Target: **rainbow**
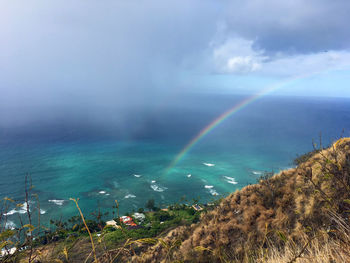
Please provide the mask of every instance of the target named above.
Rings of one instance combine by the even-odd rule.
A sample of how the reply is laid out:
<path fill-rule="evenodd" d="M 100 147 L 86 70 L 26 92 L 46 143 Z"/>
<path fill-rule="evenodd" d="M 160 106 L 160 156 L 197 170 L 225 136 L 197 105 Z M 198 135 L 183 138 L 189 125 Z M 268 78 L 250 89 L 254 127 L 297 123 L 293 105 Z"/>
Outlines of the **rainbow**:
<path fill-rule="evenodd" d="M 197 134 L 184 148 L 178 153 L 173 161 L 168 166 L 165 171 L 165 175 L 169 174 L 172 169 L 178 162 L 182 160 L 187 153 L 203 138 L 214 129 L 231 116 L 236 113 L 245 108 L 252 103 L 261 98 L 287 85 L 292 83 L 297 80 L 312 76 L 319 73 L 314 73 L 312 74 L 304 75 L 291 78 L 268 87 L 238 103 L 215 119 L 208 125 Z"/>

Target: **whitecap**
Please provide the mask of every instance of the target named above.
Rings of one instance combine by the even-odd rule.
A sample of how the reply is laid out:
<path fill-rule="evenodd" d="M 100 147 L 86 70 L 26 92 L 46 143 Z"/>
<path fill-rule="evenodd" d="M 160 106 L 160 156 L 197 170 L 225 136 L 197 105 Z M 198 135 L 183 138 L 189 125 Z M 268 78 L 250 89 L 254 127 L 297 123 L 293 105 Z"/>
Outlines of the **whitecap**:
<path fill-rule="evenodd" d="M 164 187 L 163 187 L 154 183 L 153 182 L 150 186 L 154 191 L 158 192 L 162 192 L 168 188 Z"/>
<path fill-rule="evenodd" d="M 135 177 L 139 178 L 143 175 L 134 174 Z"/>
<path fill-rule="evenodd" d="M 24 204 L 23 205 L 18 212 L 19 214 L 23 214 L 27 213 L 27 206 L 28 205 Z M 32 209 L 29 209 L 29 213 L 31 210 Z"/>
<path fill-rule="evenodd" d="M 48 200 L 48 202 L 50 202 L 60 206 L 62 206 L 65 201 L 66 200 L 58 200 L 52 199 L 54 200 Z"/>
<path fill-rule="evenodd" d="M 106 191 L 99 191 L 99 194 L 106 194 Z"/>
<path fill-rule="evenodd" d="M 19 208 L 15 209 L 13 209 L 2 215 L 6 216 L 9 216 L 17 213 L 22 214 L 28 213 L 27 212 L 27 203 L 24 202 L 23 204 L 19 205 Z M 31 211 L 30 208 L 29 211 Z M 30 203 L 32 203 L 31 201 Z"/>
<path fill-rule="evenodd" d="M 151 183 L 156 183 L 156 181 L 154 180 L 152 180 Z"/>
<path fill-rule="evenodd" d="M 132 194 L 127 194 L 124 198 L 128 199 L 129 198 L 136 198 L 136 196 Z"/>
<path fill-rule="evenodd" d="M 41 209 L 40 210 L 40 214 L 45 214 L 47 212 L 45 210 Z"/>
<path fill-rule="evenodd" d="M 215 186 L 209 185 L 205 185 L 204 187 L 207 189 L 211 189 Z"/>
<path fill-rule="evenodd" d="M 189 178 L 193 175 L 190 174 L 188 174 L 187 177 Z"/>
<path fill-rule="evenodd" d="M 264 173 L 261 171 L 253 171 L 251 172 L 255 175 L 261 175 Z"/>
<path fill-rule="evenodd" d="M 215 164 L 209 163 L 203 163 L 203 165 L 207 165 L 205 166 L 211 167 L 215 166 Z"/>
<path fill-rule="evenodd" d="M 214 189 L 209 189 L 210 194 L 212 194 L 214 196 L 216 196 L 220 194 Z"/>
<path fill-rule="evenodd" d="M 239 183 L 235 181 L 235 178 L 226 176 L 223 177 L 227 179 L 226 182 L 232 184 L 237 184 Z"/>
<path fill-rule="evenodd" d="M 6 230 L 7 229 L 11 229 L 11 230 L 15 229 L 16 225 L 13 221 L 8 220 L 5 225 Z"/>
<path fill-rule="evenodd" d="M 16 209 L 13 209 L 8 212 L 3 214 L 5 216 L 13 215 L 14 214 L 18 212 Z"/>
<path fill-rule="evenodd" d="M 106 192 L 106 196 L 109 196 L 111 194 L 107 193 Z"/>

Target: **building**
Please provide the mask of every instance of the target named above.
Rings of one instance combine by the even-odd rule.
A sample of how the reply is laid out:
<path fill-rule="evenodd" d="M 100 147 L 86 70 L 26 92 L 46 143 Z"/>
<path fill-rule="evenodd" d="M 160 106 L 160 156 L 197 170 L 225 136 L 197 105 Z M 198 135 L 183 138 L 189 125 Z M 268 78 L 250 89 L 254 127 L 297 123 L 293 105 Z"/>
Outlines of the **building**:
<path fill-rule="evenodd" d="M 130 216 L 121 216 L 120 218 L 120 222 L 121 222 L 126 225 L 129 226 L 137 226 L 137 225 Z"/>

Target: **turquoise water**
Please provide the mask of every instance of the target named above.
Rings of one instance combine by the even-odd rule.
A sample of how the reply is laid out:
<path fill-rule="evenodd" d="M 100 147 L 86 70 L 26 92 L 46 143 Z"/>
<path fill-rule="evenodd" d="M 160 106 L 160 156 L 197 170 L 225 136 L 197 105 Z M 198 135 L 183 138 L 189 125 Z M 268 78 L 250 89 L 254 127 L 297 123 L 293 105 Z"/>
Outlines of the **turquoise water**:
<path fill-rule="evenodd" d="M 312 140 L 317 139 L 321 131 L 324 145 L 339 137 L 345 128 L 344 136 L 349 136 L 350 124 L 350 101 L 345 99 L 276 98 L 272 97 L 261 99 L 227 120 L 204 138 L 166 175 L 165 170 L 181 149 L 203 128 L 223 112 L 244 98 L 235 96 L 208 96 L 191 97 L 163 108 L 159 111 L 140 109 L 141 117 L 136 110 L 121 127 L 113 123 L 98 124 L 72 123 L 37 124 L 33 127 L 21 127 L 21 132 L 3 128 L 0 143 L 0 169 L 1 173 L 0 188 L 1 197 L 8 196 L 20 201 L 23 199 L 24 177 L 27 173 L 31 175 L 35 187 L 34 191 L 39 195 L 43 221 L 47 223 L 50 218 L 67 218 L 78 213 L 69 197 L 79 197 L 81 207 L 86 215 L 100 208 L 105 211 L 111 211 L 115 200 L 119 201 L 122 213 L 144 206 L 148 199 L 154 198 L 159 206 L 164 206 L 177 201 L 184 196 L 189 200 L 199 197 L 202 203 L 225 195 L 256 181 L 263 171 L 277 171 L 293 166 L 292 162 L 296 155 L 312 149 Z M 17 214 L 7 216 L 14 222 Z"/>

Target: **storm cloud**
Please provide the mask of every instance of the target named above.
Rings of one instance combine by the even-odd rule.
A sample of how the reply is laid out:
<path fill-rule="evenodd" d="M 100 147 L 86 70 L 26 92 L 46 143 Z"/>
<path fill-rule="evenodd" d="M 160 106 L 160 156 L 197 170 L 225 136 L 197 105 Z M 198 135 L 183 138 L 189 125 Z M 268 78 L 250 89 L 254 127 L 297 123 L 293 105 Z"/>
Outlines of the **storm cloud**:
<path fill-rule="evenodd" d="M 244 38 L 254 40 L 254 48 L 263 50 L 268 53 L 275 53 L 279 52 L 288 53 L 311 53 L 329 50 L 337 50 L 348 49 L 350 46 L 350 36 L 349 32 L 350 16 L 348 15 L 350 10 L 350 2 L 345 0 L 337 0 L 333 1 L 323 0 L 311 0 L 307 1 L 303 0 L 288 1 L 268 0 L 254 0 L 244 1 L 232 0 L 224 20 L 227 34 L 237 35 Z"/>
<path fill-rule="evenodd" d="M 123 106 L 132 107 L 144 104 L 153 106 L 164 103 L 164 98 L 170 98 L 175 94 L 207 90 L 207 78 L 212 82 L 219 75 L 229 75 L 234 79 L 244 75 L 244 82 L 241 86 L 252 92 L 262 89 L 255 80 L 261 77 L 270 79 L 333 70 L 348 70 L 350 54 L 350 35 L 347 28 L 350 23 L 350 2 L 346 0 L 314 0 L 304 1 L 252 0 L 246 1 L 182 0 L 170 1 L 152 0 L 148 1 L 136 0 L 102 0 L 52 1 L 40 0 L 30 1 L 6 0 L 1 2 L 0 17 L 0 124 L 14 122 L 27 122 L 42 118 L 64 118 L 75 114 L 79 118 L 96 119 L 114 114 L 123 115 Z M 226 81 L 223 85 L 228 92 L 236 92 L 237 86 L 229 86 Z"/>
<path fill-rule="evenodd" d="M 96 115 L 98 111 L 105 108 L 114 109 L 122 105 L 157 104 L 162 96 L 177 91 L 176 81 L 182 70 L 191 65 L 207 45 L 216 29 L 215 21 L 218 19 L 220 7 L 211 1 L 161 1 L 157 0 L 147 1 L 56 1 L 43 1 L 39 0 L 27 2 L 13 0 L 2 2 L 0 12 L 0 39 L 0 85 L 1 93 L 0 100 L 2 120 L 17 117 L 31 115 L 36 117 L 50 113 L 54 116 L 62 114 L 66 116 L 66 111 L 89 111 Z"/>
<path fill-rule="evenodd" d="M 350 2 L 341 0 L 331 1 L 305 1 L 301 0 L 291 1 L 263 0 L 239 1 L 229 1 L 225 14 L 220 21 L 216 34 L 211 43 L 211 61 L 207 63 L 216 66 L 212 69 L 216 72 L 226 74 L 248 74 L 255 73 L 273 76 L 289 76 L 312 73 L 330 70 L 342 70 L 349 67 L 350 34 L 347 26 L 350 22 L 350 17 L 346 14 L 350 13 Z"/>

